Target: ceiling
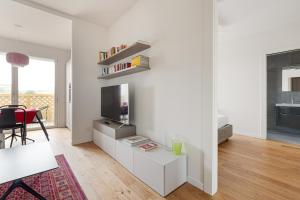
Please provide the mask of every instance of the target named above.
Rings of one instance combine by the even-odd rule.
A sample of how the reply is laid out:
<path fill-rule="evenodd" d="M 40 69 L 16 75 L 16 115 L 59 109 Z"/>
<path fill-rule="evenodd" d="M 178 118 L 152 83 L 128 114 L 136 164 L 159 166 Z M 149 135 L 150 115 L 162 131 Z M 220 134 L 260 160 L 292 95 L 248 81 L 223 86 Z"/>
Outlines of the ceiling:
<path fill-rule="evenodd" d="M 82 19 L 102 26 L 107 26 L 107 27 L 111 25 L 123 14 L 139 0 L 29 0 L 39 4 L 59 11 Z"/>
<path fill-rule="evenodd" d="M 219 30 L 221 34 L 231 33 L 232 34 L 253 34 L 270 30 L 280 27 L 285 27 L 290 24 L 300 23 L 299 19 L 300 19 L 300 0 L 218 0 L 219 25 Z"/>
<path fill-rule="evenodd" d="M 71 49 L 72 22 L 71 22 L 70 17 L 75 17 L 103 26 L 110 26 L 123 14 L 139 0 L 12 0 L 0 0 L 0 37 L 3 37 L 13 39 L 65 49 Z M 69 19 L 46 12 L 44 8 L 49 8 L 55 11 L 66 14 Z"/>
<path fill-rule="evenodd" d="M 219 28 L 219 34 L 225 34 L 229 33 L 232 35 L 248 35 L 266 31 L 281 27 L 285 27 L 291 24 L 300 24 L 300 0 L 218 0 Z M 15 1 L 7 0 L 0 0 L 0 36 L 50 46 L 66 49 L 71 49 L 71 21 L 65 18 L 60 17 Z M 123 14 L 139 0 L 45 0 L 26 0 L 26 1 L 62 12 L 102 26 L 110 26 Z M 18 28 L 20 24 L 21 28 Z"/>
<path fill-rule="evenodd" d="M 54 47 L 65 49 L 71 49 L 71 36 L 72 26 L 71 21 L 61 17 L 47 13 L 43 11 L 29 7 L 19 3 L 9 0 L 0 0 L 0 37 L 2 37 L 24 41 Z"/>

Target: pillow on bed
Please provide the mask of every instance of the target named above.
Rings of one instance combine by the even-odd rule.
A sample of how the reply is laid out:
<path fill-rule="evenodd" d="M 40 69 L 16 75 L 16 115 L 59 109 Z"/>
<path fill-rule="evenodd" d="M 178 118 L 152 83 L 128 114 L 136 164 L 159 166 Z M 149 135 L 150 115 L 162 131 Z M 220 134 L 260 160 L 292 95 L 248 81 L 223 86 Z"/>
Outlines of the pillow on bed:
<path fill-rule="evenodd" d="M 221 128 L 229 124 L 229 120 L 227 116 L 224 115 L 219 113 L 218 116 L 218 128 Z"/>

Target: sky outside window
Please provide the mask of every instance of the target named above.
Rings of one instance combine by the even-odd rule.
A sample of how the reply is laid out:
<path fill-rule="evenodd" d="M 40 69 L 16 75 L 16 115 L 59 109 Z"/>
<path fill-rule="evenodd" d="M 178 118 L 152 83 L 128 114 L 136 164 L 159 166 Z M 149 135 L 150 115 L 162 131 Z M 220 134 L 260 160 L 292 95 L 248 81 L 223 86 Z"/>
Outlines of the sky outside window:
<path fill-rule="evenodd" d="M 19 68 L 18 77 L 19 75 L 19 92 L 22 93 L 39 93 L 52 94 L 54 93 L 55 81 L 55 65 L 54 61 L 49 61 L 30 58 L 30 63 L 29 65 L 24 67 L 25 68 Z"/>
<path fill-rule="evenodd" d="M 53 61 L 30 58 L 30 62 L 28 66 L 18 68 L 18 74 L 19 82 L 18 84 L 20 93 L 38 93 L 53 94 L 55 89 L 55 62 Z M 0 93 L 10 93 L 11 89 L 11 82 L 12 70 L 11 64 L 7 63 L 6 59 L 6 55 L 0 52 Z"/>

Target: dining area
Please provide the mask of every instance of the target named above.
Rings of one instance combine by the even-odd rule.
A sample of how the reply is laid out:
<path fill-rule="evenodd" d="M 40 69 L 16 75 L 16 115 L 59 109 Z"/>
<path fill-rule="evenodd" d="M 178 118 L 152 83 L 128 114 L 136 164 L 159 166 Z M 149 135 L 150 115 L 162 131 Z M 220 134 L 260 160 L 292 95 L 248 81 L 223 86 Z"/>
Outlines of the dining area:
<path fill-rule="evenodd" d="M 49 143 L 50 139 L 47 128 L 55 128 L 63 122 L 63 109 L 57 110 L 57 102 L 55 94 L 55 62 L 52 60 L 45 60 L 38 58 L 30 58 L 26 55 L 17 53 L 7 53 L 6 56 L 0 52 L 0 164 L 0 200 L 12 200 L 16 199 L 23 200 L 33 199 L 46 200 L 71 199 L 86 200 L 85 196 L 80 187 L 63 154 L 55 155 L 53 151 L 53 144 Z"/>
<path fill-rule="evenodd" d="M 18 145 L 25 145 L 28 143 L 32 143 L 36 141 L 27 136 L 28 129 L 27 127 L 33 124 L 37 124 L 42 129 L 45 136 L 49 142 L 49 136 L 45 126 L 44 121 L 43 112 L 48 110 L 48 106 L 44 106 L 39 108 L 28 108 L 24 105 L 4 105 L 0 107 L 0 149 L 11 148 L 15 142 L 18 142 Z"/>

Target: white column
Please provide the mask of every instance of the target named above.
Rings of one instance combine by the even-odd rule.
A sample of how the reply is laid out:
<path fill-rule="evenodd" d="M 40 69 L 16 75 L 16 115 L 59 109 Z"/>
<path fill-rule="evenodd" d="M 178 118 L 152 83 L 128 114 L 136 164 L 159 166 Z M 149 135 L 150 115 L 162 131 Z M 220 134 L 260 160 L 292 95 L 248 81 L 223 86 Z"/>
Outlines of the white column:
<path fill-rule="evenodd" d="M 12 97 L 11 98 L 11 104 L 17 105 L 18 103 L 18 68 L 16 67 L 12 67 L 12 84 L 11 93 Z"/>

